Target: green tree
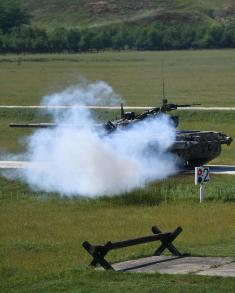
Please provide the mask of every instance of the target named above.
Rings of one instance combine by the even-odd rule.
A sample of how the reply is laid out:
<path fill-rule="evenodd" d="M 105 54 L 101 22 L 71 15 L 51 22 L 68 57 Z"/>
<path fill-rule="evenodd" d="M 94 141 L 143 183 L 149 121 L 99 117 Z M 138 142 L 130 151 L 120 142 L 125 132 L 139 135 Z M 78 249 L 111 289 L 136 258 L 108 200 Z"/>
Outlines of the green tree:
<path fill-rule="evenodd" d="M 207 46 L 205 37 L 207 29 L 208 28 L 204 25 L 199 25 L 201 26 L 196 27 L 194 32 L 194 36 L 191 43 L 192 48 L 206 48 Z"/>
<path fill-rule="evenodd" d="M 99 51 L 103 49 L 104 49 L 105 45 L 103 41 L 103 36 L 102 31 L 100 31 L 96 30 L 92 36 L 91 35 L 90 46 L 91 48 L 96 50 Z"/>
<path fill-rule="evenodd" d="M 49 43 L 51 50 L 51 52 L 54 52 L 59 53 L 67 50 L 68 48 L 68 34 L 66 29 L 62 27 L 58 28 L 55 28 L 49 35 Z"/>
<path fill-rule="evenodd" d="M 4 37 L 0 31 L 0 52 L 3 53 L 4 51 Z"/>
<path fill-rule="evenodd" d="M 158 24 L 151 25 L 148 30 L 147 35 L 147 39 L 148 49 L 152 50 L 161 49 L 162 49 L 163 31 L 163 26 L 157 23 Z"/>
<path fill-rule="evenodd" d="M 235 47 L 235 17 L 231 17 L 227 19 L 226 19 L 223 38 L 224 43 L 224 47 L 228 47 L 230 48 Z"/>
<path fill-rule="evenodd" d="M 191 25 L 185 24 L 187 25 L 181 25 L 178 29 L 180 33 L 180 48 L 183 49 L 187 49 L 192 47 L 192 44 L 195 38 L 195 28 Z"/>
<path fill-rule="evenodd" d="M 28 10 L 22 5 L 22 1 L 16 0 L 1 0 L 0 3 L 0 28 L 4 33 L 9 32 L 12 28 L 19 27 L 24 24 L 29 24 L 30 22 L 30 15 Z"/>
<path fill-rule="evenodd" d="M 91 46 L 93 34 L 90 30 L 83 30 L 81 33 L 81 35 L 79 43 L 79 47 L 80 51 L 85 52 L 89 51 L 91 48 Z"/>
<path fill-rule="evenodd" d="M 124 49 L 125 44 L 124 41 L 123 36 L 121 31 L 120 30 L 116 32 L 112 38 L 112 49 L 116 50 L 120 50 Z"/>
<path fill-rule="evenodd" d="M 70 29 L 67 34 L 67 42 L 68 50 L 71 52 L 78 52 L 79 50 L 80 34 L 80 32 L 78 30 L 74 29 Z"/>
<path fill-rule="evenodd" d="M 112 40 L 113 32 L 114 32 L 113 28 L 105 28 L 100 31 L 100 37 L 102 41 L 103 47 L 104 48 L 111 48 L 112 46 Z"/>
<path fill-rule="evenodd" d="M 34 36 L 32 42 L 32 51 L 36 53 L 45 53 L 49 51 L 49 43 L 48 36 L 45 30 L 44 29 L 36 28 L 34 30 Z"/>
<path fill-rule="evenodd" d="M 163 48 L 166 49 L 177 49 L 181 48 L 180 33 L 177 26 L 173 25 L 170 25 L 172 26 L 166 28 L 164 32 L 163 43 Z"/>
<path fill-rule="evenodd" d="M 205 43 L 206 47 L 213 48 L 219 48 L 223 47 L 224 33 L 224 26 L 221 24 L 213 24 L 208 28 L 206 33 L 205 36 Z"/>

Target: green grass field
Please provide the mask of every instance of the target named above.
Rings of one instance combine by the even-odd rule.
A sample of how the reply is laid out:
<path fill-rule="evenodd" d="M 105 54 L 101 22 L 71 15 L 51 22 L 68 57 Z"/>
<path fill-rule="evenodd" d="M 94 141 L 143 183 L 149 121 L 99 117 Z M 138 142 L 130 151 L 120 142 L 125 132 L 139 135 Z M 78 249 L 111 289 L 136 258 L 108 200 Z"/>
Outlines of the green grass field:
<path fill-rule="evenodd" d="M 180 288 L 192 292 L 200 292 L 206 288 L 214 292 L 219 292 L 215 281 L 223 284 L 224 292 L 230 292 L 234 282 L 229 279 L 186 276 L 171 277 L 155 275 L 155 277 L 144 277 L 143 275 L 95 273 L 85 268 L 91 259 L 80 244 L 86 239 L 94 243 L 100 243 L 110 240 L 118 240 L 150 234 L 150 227 L 155 224 L 165 231 L 173 229 L 180 224 L 185 230 L 175 243 L 181 252 L 202 256 L 234 256 L 235 222 L 235 211 L 234 198 L 226 198 L 225 190 L 229 185 L 228 195 L 234 194 L 235 187 L 233 178 L 227 177 L 222 178 L 218 176 L 212 179 L 212 188 L 207 190 L 207 202 L 201 206 L 198 202 L 198 191 L 192 182 L 192 178 L 181 178 L 171 179 L 161 183 L 154 184 L 143 191 L 137 191 L 115 198 L 105 198 L 90 200 L 60 198 L 56 195 L 49 195 L 32 192 L 24 185 L 3 179 L 0 182 L 2 189 L 0 200 L 0 212 L 1 218 L 0 233 L 1 237 L 0 248 L 1 261 L 0 270 L 2 292 L 51 292 L 106 292 L 123 290 L 127 292 L 127 288 L 133 288 L 134 292 L 148 292 L 159 286 L 167 292 L 179 292 Z M 110 254 L 109 261 L 119 261 L 149 255 L 154 251 L 154 245 L 150 244 L 124 249 Z M 215 192 L 220 192 L 222 198 L 215 198 Z"/>
<path fill-rule="evenodd" d="M 142 190 L 137 190 L 115 197 L 104 197 L 95 199 L 61 198 L 56 194 L 48 194 L 32 191 L 25 184 L 0 177 L 0 292 L 145 292 L 234 292 L 234 278 L 221 278 L 215 277 L 151 275 L 108 272 L 96 272 L 87 268 L 90 258 L 81 245 L 85 239 L 93 243 L 120 240 L 149 234 L 151 225 L 158 225 L 163 231 L 172 230 L 180 224 L 183 228 L 183 232 L 175 242 L 181 252 L 202 256 L 234 256 L 235 246 L 235 183 L 234 176 L 211 176 L 211 181 L 206 187 L 206 203 L 199 204 L 198 188 L 194 184 L 193 175 L 173 177 L 150 185 Z M 212 106 L 235 106 L 235 86 L 233 82 L 235 74 L 235 50 L 218 51 L 170 52 L 134 52 L 73 55 L 39 55 L 22 56 L 21 65 L 17 65 L 18 56 L 0 56 L 0 104 L 17 105 L 38 104 L 42 96 L 79 82 L 79 76 L 84 75 L 91 80 L 106 80 L 124 97 L 129 105 L 159 105 L 161 100 L 161 60 L 164 59 L 167 93 L 172 102 L 185 103 L 195 101 Z M 4 152 L 16 153 L 25 149 L 18 141 L 32 131 L 8 128 L 9 122 L 37 122 L 50 119 L 36 110 L 18 110 L 0 109 L 0 159 L 4 158 Z M 235 138 L 235 113 L 231 111 L 214 112 L 180 111 L 181 129 L 201 129 L 222 131 Z M 150 244 L 116 251 L 110 254 L 109 259 L 113 262 L 149 255 L 154 251 L 154 245 Z M 222 155 L 212 162 L 220 164 L 235 164 L 235 143 L 228 147 L 224 146 Z M 105 120 L 117 116 L 117 112 L 104 111 L 95 114 Z"/>
<path fill-rule="evenodd" d="M 24 55 L 20 56 L 8 55 L 0 55 L 0 104 L 11 105 L 15 104 L 20 105 L 39 104 L 42 96 L 62 90 L 66 87 L 79 83 L 82 76 L 92 81 L 103 80 L 112 86 L 114 90 L 122 96 L 128 105 L 151 106 L 160 105 L 162 97 L 162 64 L 164 60 L 164 70 L 166 94 L 170 101 L 180 103 L 189 103 L 193 102 L 200 103 L 204 106 L 235 106 L 235 50 L 204 50 L 200 51 L 142 52 L 111 52 L 88 54 L 64 55 Z M 21 63 L 17 65 L 20 57 Z"/>

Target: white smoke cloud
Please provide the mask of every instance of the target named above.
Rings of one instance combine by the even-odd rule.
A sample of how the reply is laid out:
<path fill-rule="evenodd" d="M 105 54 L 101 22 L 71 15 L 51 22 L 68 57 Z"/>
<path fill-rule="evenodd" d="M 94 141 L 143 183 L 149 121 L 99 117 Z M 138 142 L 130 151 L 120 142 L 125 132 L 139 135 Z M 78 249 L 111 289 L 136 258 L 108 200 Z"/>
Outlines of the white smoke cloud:
<path fill-rule="evenodd" d="M 119 105 L 122 100 L 118 94 L 114 93 L 112 87 L 106 83 L 102 81 L 98 81 L 93 83 L 89 83 L 84 79 L 81 84 L 67 88 L 63 92 L 57 93 L 44 97 L 42 104 L 46 106 L 67 105 L 67 106 L 86 105 L 102 105 L 100 106 L 108 105 L 112 106 L 113 105 Z"/>
<path fill-rule="evenodd" d="M 175 141 L 175 130 L 168 117 L 163 115 L 157 118 L 141 121 L 124 130 L 117 130 L 110 134 L 105 134 L 104 130 L 98 127 L 89 109 L 73 108 L 60 111 L 50 110 L 53 116 L 53 120 L 62 126 L 37 130 L 27 139 L 27 159 L 33 163 L 40 164 L 40 168 L 26 169 L 20 171 L 20 177 L 34 189 L 49 192 L 57 192 L 62 195 L 75 196 L 89 196 L 114 195 L 144 186 L 150 182 L 165 178 L 176 171 L 174 156 L 167 151 Z M 43 100 L 43 105 L 108 105 L 119 104 L 121 100 L 105 82 L 97 82 L 96 83 L 73 87 L 46 97 Z"/>

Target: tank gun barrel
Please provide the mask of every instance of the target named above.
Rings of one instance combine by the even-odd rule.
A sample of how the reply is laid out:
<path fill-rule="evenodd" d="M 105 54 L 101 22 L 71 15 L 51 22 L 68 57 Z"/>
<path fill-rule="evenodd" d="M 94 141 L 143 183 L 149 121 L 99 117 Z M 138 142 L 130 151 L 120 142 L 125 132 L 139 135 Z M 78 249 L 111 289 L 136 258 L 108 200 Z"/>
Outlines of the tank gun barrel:
<path fill-rule="evenodd" d="M 190 107 L 194 106 L 198 106 L 202 105 L 198 103 L 193 103 L 191 104 L 179 104 L 175 105 L 178 107 L 176 108 L 181 107 Z"/>
<path fill-rule="evenodd" d="M 66 124 L 48 123 L 11 123 L 10 122 L 9 127 L 14 128 L 51 128 L 53 129 L 58 127 L 71 128 L 76 128 L 80 126 L 78 125 Z M 98 129 L 102 129 L 105 128 L 105 129 L 110 131 L 115 129 L 115 125 L 110 121 L 103 125 L 102 123 L 96 124 L 96 128 Z"/>
<path fill-rule="evenodd" d="M 50 128 L 57 127 L 58 125 L 54 123 L 11 123 L 10 122 L 9 127 L 14 128 Z"/>
<path fill-rule="evenodd" d="M 193 103 L 191 104 L 176 104 L 175 106 L 178 108 L 186 108 L 196 106 L 201 106 L 201 104 L 199 103 Z"/>
<path fill-rule="evenodd" d="M 200 104 L 195 104 L 197 103 L 189 104 L 173 104 L 167 103 L 167 100 L 163 100 L 163 105 L 161 107 L 161 112 L 165 113 L 166 112 L 172 111 L 173 110 L 177 110 L 179 108 L 183 108 L 195 106 L 202 105 Z"/>
<path fill-rule="evenodd" d="M 195 104 L 197 103 L 189 104 L 172 104 L 167 102 L 167 99 L 164 99 L 161 107 L 155 107 L 148 110 L 143 113 L 140 114 L 135 117 L 138 119 L 143 119 L 149 116 L 149 115 L 153 115 L 161 113 L 165 113 L 170 111 L 177 110 L 179 108 L 183 108 L 195 106 L 202 105 L 200 104 Z"/>

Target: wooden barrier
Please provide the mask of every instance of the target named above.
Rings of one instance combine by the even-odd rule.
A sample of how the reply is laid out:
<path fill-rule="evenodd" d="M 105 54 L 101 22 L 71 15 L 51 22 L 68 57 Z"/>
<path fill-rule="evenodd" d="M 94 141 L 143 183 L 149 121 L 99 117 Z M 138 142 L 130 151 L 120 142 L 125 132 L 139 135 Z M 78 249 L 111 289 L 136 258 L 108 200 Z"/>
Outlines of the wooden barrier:
<path fill-rule="evenodd" d="M 92 266 L 96 266 L 99 264 L 106 270 L 110 269 L 113 270 L 113 268 L 109 262 L 104 258 L 109 251 L 113 250 L 141 244 L 148 243 L 156 241 L 160 241 L 161 245 L 156 249 L 153 255 L 161 255 L 167 248 L 173 255 L 178 256 L 182 256 L 181 254 L 172 243 L 176 238 L 182 231 L 182 227 L 178 227 L 172 232 L 162 233 L 158 227 L 154 226 L 152 228 L 153 235 L 132 239 L 116 242 L 112 242 L 110 241 L 104 244 L 100 245 L 93 245 L 86 241 L 81 244 L 93 258 L 92 262 L 89 264 Z"/>

